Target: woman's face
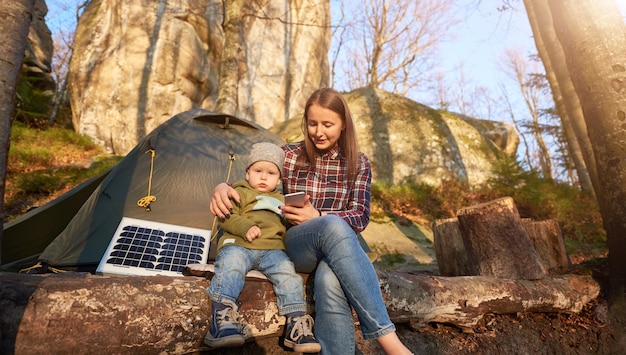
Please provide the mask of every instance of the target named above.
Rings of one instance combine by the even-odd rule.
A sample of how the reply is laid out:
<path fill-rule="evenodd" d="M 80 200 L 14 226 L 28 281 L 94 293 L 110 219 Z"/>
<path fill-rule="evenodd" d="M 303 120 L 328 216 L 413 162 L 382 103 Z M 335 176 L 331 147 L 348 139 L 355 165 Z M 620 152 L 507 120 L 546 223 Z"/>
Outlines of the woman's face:
<path fill-rule="evenodd" d="M 319 151 L 325 151 L 333 147 L 339 139 L 344 128 L 344 122 L 339 114 L 331 110 L 322 107 L 318 105 L 311 105 L 308 110 L 307 121 L 307 132 L 309 137 Z"/>

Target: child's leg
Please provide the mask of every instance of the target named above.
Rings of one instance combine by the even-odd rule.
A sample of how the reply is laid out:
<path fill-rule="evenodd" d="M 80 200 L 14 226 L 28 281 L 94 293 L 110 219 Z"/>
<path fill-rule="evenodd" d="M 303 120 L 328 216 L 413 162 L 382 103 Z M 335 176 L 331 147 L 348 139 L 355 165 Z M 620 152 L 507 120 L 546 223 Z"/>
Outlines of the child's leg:
<path fill-rule="evenodd" d="M 215 267 L 215 273 L 207 290 L 208 295 L 212 302 L 211 326 L 205 337 L 205 343 L 212 348 L 237 347 L 244 345 L 245 340 L 239 320 L 238 307 L 237 299 L 243 287 L 245 280 L 245 275 L 251 267 L 251 259 L 247 249 L 237 246 L 229 246 L 220 249 L 216 258 Z"/>
<path fill-rule="evenodd" d="M 284 251 L 280 250 L 269 250 L 264 252 L 257 268 L 266 275 L 272 284 L 277 297 L 278 310 L 280 315 L 285 315 L 287 319 L 285 330 L 285 334 L 284 345 L 298 352 L 311 353 L 320 351 L 321 347 L 313 334 L 313 320 L 311 316 L 306 314 L 306 304 L 304 299 L 303 284 L 302 278 L 296 273 L 293 264 Z"/>
<path fill-rule="evenodd" d="M 280 315 L 284 315 L 294 312 L 306 312 L 306 305 L 304 300 L 303 285 L 303 280 L 295 271 L 293 264 L 285 252 L 281 250 L 265 250 L 263 254 L 255 268 L 264 274 L 272 284 L 277 297 L 277 301 L 278 311 Z"/>
<path fill-rule="evenodd" d="M 222 303 L 226 299 L 235 304 L 244 286 L 246 273 L 251 269 L 252 265 L 251 251 L 240 246 L 234 245 L 230 245 L 220 249 L 216 257 L 214 275 L 211 280 L 211 283 L 206 290 L 211 300 Z"/>

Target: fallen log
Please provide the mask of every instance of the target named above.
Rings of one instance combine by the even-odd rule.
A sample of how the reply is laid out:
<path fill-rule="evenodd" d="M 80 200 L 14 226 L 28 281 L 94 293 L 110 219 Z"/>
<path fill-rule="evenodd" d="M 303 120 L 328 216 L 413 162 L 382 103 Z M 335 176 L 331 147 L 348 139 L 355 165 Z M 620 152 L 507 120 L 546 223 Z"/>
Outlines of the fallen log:
<path fill-rule="evenodd" d="M 83 353 L 87 345 L 102 354 L 123 353 L 186 353 L 207 350 L 203 343 L 203 338 L 208 328 L 210 309 L 205 289 L 210 282 L 205 278 L 192 276 L 182 277 L 154 276 L 98 276 L 85 273 L 30 275 L 0 272 L 0 353 Z M 589 276 L 565 276 L 531 281 L 502 279 L 474 276 L 452 278 L 384 271 L 378 270 L 384 298 L 393 322 L 439 322 L 465 327 L 473 327 L 486 313 L 547 312 L 577 313 L 599 294 L 599 285 Z M 282 333 L 283 317 L 278 316 L 272 286 L 267 280 L 248 279 L 240 298 L 242 319 L 251 329 L 251 341 L 265 337 L 279 337 Z"/>
<path fill-rule="evenodd" d="M 432 322 L 450 324 L 462 328 L 471 328 L 486 314 L 514 314 L 519 312 L 566 313 L 570 314 L 579 313 L 585 305 L 596 298 L 601 290 L 599 284 L 589 276 L 566 275 L 536 280 L 524 280 L 506 279 L 483 276 L 442 277 L 393 272 L 378 274 L 388 310 L 393 322 L 404 322 L 408 321 L 424 324 Z"/>

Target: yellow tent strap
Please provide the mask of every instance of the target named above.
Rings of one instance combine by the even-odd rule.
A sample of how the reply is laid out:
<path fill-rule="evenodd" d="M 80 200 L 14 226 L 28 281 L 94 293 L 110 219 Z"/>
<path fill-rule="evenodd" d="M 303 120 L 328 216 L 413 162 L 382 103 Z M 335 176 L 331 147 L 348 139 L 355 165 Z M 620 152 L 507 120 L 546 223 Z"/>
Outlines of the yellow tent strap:
<path fill-rule="evenodd" d="M 229 165 L 226 180 L 226 182 L 229 182 L 232 169 L 232 166 L 235 159 L 235 155 L 233 153 L 229 153 Z M 211 238 L 212 242 L 217 234 L 217 232 L 215 226 L 216 226 L 217 218 L 218 217 L 214 216 L 212 227 L 211 229 L 212 233 Z"/>
<path fill-rule="evenodd" d="M 140 207 L 144 207 L 148 213 L 149 211 L 150 213 L 151 209 L 150 204 L 155 201 L 156 201 L 156 197 L 151 195 L 150 196 L 151 190 L 151 186 L 152 182 L 153 174 L 154 161 L 155 153 L 154 149 L 150 149 L 145 153 L 151 153 L 151 162 L 149 179 L 147 196 L 144 197 L 138 200 L 137 205 Z"/>

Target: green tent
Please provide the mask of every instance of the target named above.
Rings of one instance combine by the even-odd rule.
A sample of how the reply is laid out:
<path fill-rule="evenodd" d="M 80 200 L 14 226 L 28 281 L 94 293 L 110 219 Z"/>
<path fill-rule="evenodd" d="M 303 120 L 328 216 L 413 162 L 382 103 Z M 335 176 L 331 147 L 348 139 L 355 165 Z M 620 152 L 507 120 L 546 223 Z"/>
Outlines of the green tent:
<path fill-rule="evenodd" d="M 253 143 L 268 141 L 281 145 L 285 142 L 273 133 L 253 123 L 227 115 L 213 113 L 199 108 L 176 115 L 155 129 L 138 143 L 118 164 L 101 176 L 84 183 L 51 202 L 28 213 L 4 226 L 2 246 L 2 270 L 16 271 L 25 266 L 31 266 L 38 261 L 56 268 L 93 271 L 106 250 L 123 216 L 150 221 L 210 230 L 215 226 L 213 217 L 209 211 L 209 202 L 214 186 L 221 182 L 238 180 L 244 178 L 246 157 Z M 137 202 L 148 196 L 157 198 L 147 206 Z"/>

